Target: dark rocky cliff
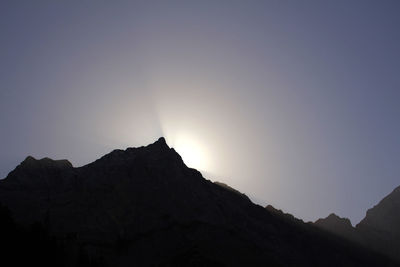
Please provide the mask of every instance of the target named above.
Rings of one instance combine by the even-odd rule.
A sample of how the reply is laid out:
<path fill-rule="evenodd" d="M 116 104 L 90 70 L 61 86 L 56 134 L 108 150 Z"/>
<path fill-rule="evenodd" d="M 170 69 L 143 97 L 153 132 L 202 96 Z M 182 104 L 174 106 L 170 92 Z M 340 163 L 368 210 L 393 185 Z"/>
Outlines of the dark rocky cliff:
<path fill-rule="evenodd" d="M 367 211 L 365 218 L 360 223 L 353 227 L 348 219 L 341 218 L 333 214 L 324 219 L 320 219 L 315 222 L 315 225 L 319 227 L 365 246 L 400 261 L 400 187 L 398 187 L 375 206 Z"/>
<path fill-rule="evenodd" d="M 395 263 L 381 256 L 296 219 L 291 219 L 254 204 L 244 195 L 223 184 L 215 184 L 203 178 L 198 171 L 186 167 L 180 156 L 161 139 L 148 146 L 114 151 L 86 166 L 75 168 L 67 161 L 39 160 L 29 157 L 0 182 L 0 201 L 10 209 L 17 223 L 25 226 L 38 222 L 54 237 L 68 247 L 77 246 L 93 258 L 103 258 L 103 263 L 112 266 L 334 266 L 395 266 Z M 72 267 L 76 261 L 72 260 L 65 264 Z"/>

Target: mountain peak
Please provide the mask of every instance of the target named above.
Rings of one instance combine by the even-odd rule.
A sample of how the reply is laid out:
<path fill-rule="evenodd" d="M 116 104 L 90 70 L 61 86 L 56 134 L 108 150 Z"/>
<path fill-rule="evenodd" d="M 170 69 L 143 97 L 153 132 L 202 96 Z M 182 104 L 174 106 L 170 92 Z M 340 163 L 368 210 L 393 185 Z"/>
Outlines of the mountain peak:
<path fill-rule="evenodd" d="M 400 220 L 399 212 L 400 204 L 400 187 L 397 187 L 388 195 L 384 198 L 376 205 L 372 208 L 368 210 L 365 217 L 356 227 L 362 231 L 367 231 L 364 229 L 384 229 L 389 230 L 397 235 L 400 235 L 400 231 L 398 227 Z"/>
<path fill-rule="evenodd" d="M 37 166 L 38 167 L 47 167 L 66 168 L 71 168 L 73 167 L 71 163 L 67 160 L 66 159 L 58 160 L 54 160 L 47 157 L 40 159 L 41 160 L 36 159 L 32 156 L 27 156 L 24 161 L 21 162 L 20 166 L 23 167 L 28 167 L 28 168 Z"/>
<path fill-rule="evenodd" d="M 165 138 L 163 137 L 159 137 L 161 138 L 157 138 L 159 139 L 153 143 L 147 146 L 150 147 L 157 147 L 163 149 L 170 149 L 170 148 L 166 142 Z"/>
<path fill-rule="evenodd" d="M 30 155 L 26 157 L 22 162 L 22 164 L 25 163 L 30 163 L 35 162 L 38 160 L 34 158 L 34 157 Z"/>
<path fill-rule="evenodd" d="M 164 137 L 160 137 L 156 142 L 156 143 L 165 144 L 166 144 L 166 141 Z"/>
<path fill-rule="evenodd" d="M 336 226 L 340 225 L 343 227 L 348 227 L 352 228 L 352 226 L 351 221 L 347 218 L 343 218 L 339 216 L 334 213 L 330 213 L 326 218 L 322 219 L 318 219 L 315 223 L 317 225 L 322 227 L 323 229 L 325 226 L 327 227 L 335 225 Z"/>

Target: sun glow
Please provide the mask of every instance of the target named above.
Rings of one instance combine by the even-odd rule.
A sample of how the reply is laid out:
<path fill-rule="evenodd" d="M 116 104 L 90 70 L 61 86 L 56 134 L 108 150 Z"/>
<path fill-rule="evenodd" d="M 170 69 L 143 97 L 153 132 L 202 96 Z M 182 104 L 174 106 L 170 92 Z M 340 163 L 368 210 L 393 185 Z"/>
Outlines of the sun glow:
<path fill-rule="evenodd" d="M 173 145 L 174 149 L 180 154 L 183 160 L 188 167 L 195 168 L 199 170 L 207 170 L 209 163 L 206 155 L 205 150 L 196 140 L 185 136 L 179 136 L 175 141 Z"/>

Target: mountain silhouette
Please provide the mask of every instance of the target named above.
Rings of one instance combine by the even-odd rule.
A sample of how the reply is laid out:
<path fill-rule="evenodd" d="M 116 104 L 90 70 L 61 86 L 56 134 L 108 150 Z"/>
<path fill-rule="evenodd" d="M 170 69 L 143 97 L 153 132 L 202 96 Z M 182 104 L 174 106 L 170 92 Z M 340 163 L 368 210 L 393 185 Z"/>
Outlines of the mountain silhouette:
<path fill-rule="evenodd" d="M 315 222 L 316 225 L 331 232 L 339 235 L 350 240 L 355 241 L 365 246 L 387 255 L 400 261 L 400 187 L 397 187 L 395 190 L 383 199 L 375 206 L 367 211 L 365 218 L 358 224 L 354 227 L 352 227 L 349 220 L 340 218 L 335 215 L 331 215 L 324 219 L 320 219 Z"/>
<path fill-rule="evenodd" d="M 358 236 L 355 229 L 351 224 L 350 220 L 347 218 L 342 218 L 333 213 L 328 216 L 328 217 L 321 219 L 319 219 L 314 223 L 316 226 L 336 234 L 344 237 L 350 240 L 357 241 L 359 241 Z"/>
<path fill-rule="evenodd" d="M 167 145 L 164 137 L 145 147 L 115 150 L 92 163 L 75 169 L 67 160 L 36 159 L 28 157 L 0 183 L 0 202 L 10 210 L 15 224 L 24 229 L 34 224 L 39 224 L 61 249 L 64 257 L 63 266 L 120 266 L 327 266 L 397 266 L 396 262 L 357 244 L 332 234 L 315 226 L 279 212 L 272 207 L 264 208 L 251 202 L 247 196 L 224 184 L 207 180 L 196 170 L 187 167 L 178 153 Z M 23 256 L 26 252 L 17 248 L 15 254 Z"/>

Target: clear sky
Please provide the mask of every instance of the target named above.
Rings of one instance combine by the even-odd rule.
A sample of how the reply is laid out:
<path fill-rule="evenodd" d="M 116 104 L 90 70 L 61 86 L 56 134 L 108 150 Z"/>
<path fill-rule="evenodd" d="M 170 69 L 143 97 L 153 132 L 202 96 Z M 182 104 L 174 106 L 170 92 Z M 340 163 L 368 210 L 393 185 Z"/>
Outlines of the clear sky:
<path fill-rule="evenodd" d="M 400 1 L 338 1 L 288 1 L 284 0 L 256 1 L 38 1 L 3 1 L 0 5 L 0 176 L 4 177 L 29 154 L 37 157 L 67 158 L 76 166 L 87 164 L 113 149 L 144 145 L 153 142 L 160 136 L 165 136 L 170 146 L 176 147 L 188 164 L 200 169 L 207 178 L 225 182 L 245 193 L 262 205 L 270 204 L 307 221 L 327 216 L 332 211 L 357 223 L 369 208 L 400 184 Z"/>

